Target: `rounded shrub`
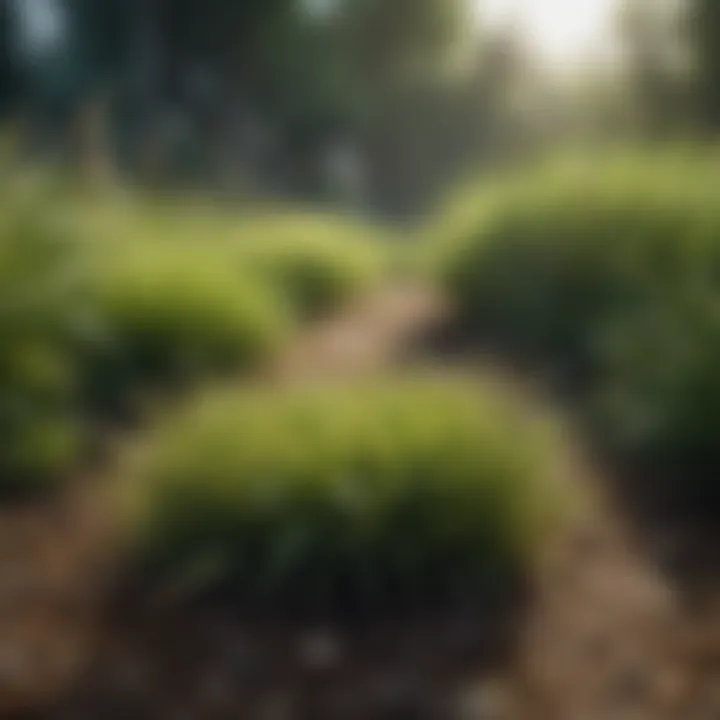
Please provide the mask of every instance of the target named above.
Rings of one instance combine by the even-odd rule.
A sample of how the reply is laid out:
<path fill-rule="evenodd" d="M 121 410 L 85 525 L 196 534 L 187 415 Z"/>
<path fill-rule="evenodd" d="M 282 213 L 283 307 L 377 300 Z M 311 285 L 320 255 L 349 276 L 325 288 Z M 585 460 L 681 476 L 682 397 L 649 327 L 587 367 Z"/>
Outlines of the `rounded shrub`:
<path fill-rule="evenodd" d="M 556 465 L 549 427 L 521 404 L 495 389 L 459 380 L 420 379 L 298 389 L 277 393 L 270 390 L 245 391 L 230 397 L 211 397 L 161 430 L 134 462 L 134 481 L 124 504 L 124 528 L 131 568 L 149 584 L 175 583 L 197 592 L 221 589 L 252 605 L 284 611 L 357 611 L 477 598 L 476 594 L 502 587 L 526 569 L 539 539 L 558 508 L 552 477 Z"/>
<path fill-rule="evenodd" d="M 226 370 L 249 370 L 262 363 L 274 351 L 286 328 L 285 308 L 277 296 L 251 277 L 242 275 L 231 264 L 212 254 L 168 249 L 139 252 L 137 248 L 128 257 L 116 256 L 111 266 L 98 273 L 94 298 L 107 329 L 106 348 L 94 358 L 92 373 L 95 392 L 124 391 L 137 385 L 141 386 L 195 378 Z"/>
<path fill-rule="evenodd" d="M 294 214 L 286 217 L 264 218 L 246 222 L 239 231 L 243 239 L 241 255 L 244 263 L 271 281 L 287 297 L 300 319 L 311 319 L 330 312 L 347 303 L 367 289 L 381 276 L 383 265 L 380 245 L 368 232 L 355 227 L 348 222 Z"/>
<path fill-rule="evenodd" d="M 446 246 L 445 282 L 456 301 L 466 327 L 500 347 L 557 370 L 562 378 L 578 381 L 571 386 L 593 434 L 635 478 L 652 477 L 655 492 L 678 511 L 683 503 L 690 512 L 718 514 L 720 495 L 715 478 L 720 467 L 720 455 L 715 448 L 720 427 L 720 322 L 717 315 L 720 296 L 720 205 L 718 201 L 716 157 L 709 161 L 687 154 L 659 156 L 566 165 L 552 171 L 546 169 L 498 190 L 479 208 L 474 228 Z"/>
<path fill-rule="evenodd" d="M 519 355 L 551 363 L 567 373 L 590 376 L 597 371 L 598 351 L 605 325 L 632 308 L 681 294 L 695 283 L 717 282 L 720 245 L 720 208 L 705 165 L 672 157 L 667 162 L 634 160 L 568 165 L 542 170 L 504 186 L 480 203 L 475 224 L 463 220 L 461 236 L 447 247 L 443 279 L 456 301 L 466 327 Z"/>

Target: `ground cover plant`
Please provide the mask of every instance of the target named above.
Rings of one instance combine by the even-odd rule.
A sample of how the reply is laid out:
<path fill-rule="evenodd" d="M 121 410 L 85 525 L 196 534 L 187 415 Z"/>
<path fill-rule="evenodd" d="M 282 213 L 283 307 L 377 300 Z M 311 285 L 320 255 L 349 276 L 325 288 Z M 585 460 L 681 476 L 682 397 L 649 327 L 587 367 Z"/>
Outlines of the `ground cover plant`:
<path fill-rule="evenodd" d="M 248 273 L 244 276 L 221 258 L 205 253 L 167 249 L 161 252 L 149 247 L 146 251 L 138 250 L 98 275 L 94 300 L 106 325 L 108 342 L 91 362 L 90 377 L 94 399 L 114 397 L 119 400 L 139 389 L 182 382 L 197 382 L 222 372 L 240 372 L 258 369 L 278 349 L 289 333 L 289 321 L 284 303 L 262 283 Z"/>
<path fill-rule="evenodd" d="M 220 589 L 263 609 L 330 611 L 367 610 L 470 598 L 502 587 L 526 568 L 548 523 L 560 506 L 553 475 L 557 458 L 548 426 L 528 409 L 499 390 L 469 382 L 420 378 L 291 390 L 280 394 L 262 390 L 209 398 L 160 430 L 132 465 L 133 480 L 124 499 L 124 534 L 130 566 L 152 588 L 176 585 L 191 593 Z"/>
<path fill-rule="evenodd" d="M 652 157 L 632 156 L 546 167 L 506 184 L 479 202 L 474 223 L 464 220 L 460 234 L 445 246 L 444 280 L 456 303 L 466 331 L 552 372 L 564 381 L 572 380 L 573 390 L 603 443 L 624 459 L 649 465 L 657 474 L 673 476 L 676 493 L 694 498 L 698 509 L 707 500 L 708 478 L 720 467 L 720 456 L 714 449 L 720 398 L 717 393 L 717 312 L 720 287 L 720 206 L 713 158 L 677 152 Z M 720 506 L 715 492 L 714 507 Z"/>
<path fill-rule="evenodd" d="M 269 280 L 286 297 L 301 319 L 313 318 L 343 306 L 375 284 L 383 275 L 385 257 L 388 251 L 379 242 L 380 232 L 375 236 L 367 229 L 346 219 L 330 218 L 297 212 L 245 221 L 239 231 L 242 263 L 247 264 Z"/>
<path fill-rule="evenodd" d="M 135 411 L 160 390 L 179 389 L 229 373 L 241 376 L 262 368 L 303 323 L 333 311 L 371 287 L 382 271 L 372 234 L 330 219 L 297 216 L 297 222 L 205 204 L 180 209 L 146 197 L 121 193 L 92 197 L 42 173 L 21 178 L 9 174 L 0 190 L 0 435 L 0 470 L 3 486 L 36 487 L 68 474 L 92 440 L 90 427 Z"/>
<path fill-rule="evenodd" d="M 682 293 L 695 283 L 715 281 L 718 261 L 720 218 L 716 195 L 707 185 L 708 173 L 688 161 L 685 174 L 661 172 L 651 162 L 646 166 L 630 160 L 623 162 L 565 166 L 529 174 L 487 200 L 476 223 L 459 241 L 446 268 L 447 289 L 456 297 L 465 321 L 519 351 L 546 360 L 553 360 L 579 370 L 593 364 L 606 322 L 638 303 L 660 301 Z"/>
<path fill-rule="evenodd" d="M 47 213 L 38 213 L 38 208 L 52 206 L 52 196 L 43 184 L 9 183 L 3 181 L 0 211 L 0 493 L 14 493 L 44 485 L 58 479 L 74 461 L 81 449 L 81 421 L 75 401 L 79 377 L 76 359 L 94 345 L 96 325 L 86 302 L 86 269 L 71 235 L 59 224 L 50 222 Z"/>

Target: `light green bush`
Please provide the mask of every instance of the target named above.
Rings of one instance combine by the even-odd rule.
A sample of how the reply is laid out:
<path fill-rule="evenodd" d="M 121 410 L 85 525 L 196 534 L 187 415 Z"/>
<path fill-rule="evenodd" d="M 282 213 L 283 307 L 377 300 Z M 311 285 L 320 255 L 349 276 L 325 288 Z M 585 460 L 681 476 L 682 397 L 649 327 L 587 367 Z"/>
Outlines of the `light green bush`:
<path fill-rule="evenodd" d="M 501 585 L 526 568 L 559 502 L 553 486 L 553 433 L 527 408 L 498 391 L 473 381 L 422 379 L 285 391 L 248 391 L 229 397 L 210 397 L 156 435 L 133 466 L 130 499 L 125 501 L 124 526 L 130 564 L 152 588 L 168 583 L 188 583 L 194 591 L 235 590 L 243 601 L 281 610 L 357 610 L 473 598 L 479 593 Z"/>
<path fill-rule="evenodd" d="M 276 350 L 288 327 L 285 308 L 276 296 L 249 274 L 243 274 L 222 256 L 198 250 L 178 248 L 149 248 L 143 251 L 136 247 L 125 256 L 119 255 L 97 275 L 95 300 L 106 327 L 108 342 L 104 352 L 96 356 L 92 374 L 96 392 L 119 391 L 125 392 L 137 385 L 143 388 L 168 381 L 197 380 L 217 372 L 255 369 Z"/>
<path fill-rule="evenodd" d="M 287 298 L 301 319 L 313 318 L 333 311 L 369 289 L 380 278 L 383 271 L 383 253 L 379 242 L 366 230 L 357 227 L 348 222 L 295 213 L 287 216 L 260 218 L 241 224 L 238 234 L 241 239 L 241 262 L 248 265 L 272 282 Z"/>
<path fill-rule="evenodd" d="M 104 257 L 145 255 L 149 252 L 194 256 L 199 264 L 210 262 L 234 265 L 245 276 L 249 274 L 269 283 L 276 293 L 285 299 L 298 319 L 302 321 L 330 313 L 372 287 L 382 276 L 386 268 L 386 249 L 381 242 L 383 233 L 345 219 L 295 211 L 234 214 L 209 207 L 149 207 L 129 200 L 126 206 L 109 205 L 81 214 L 81 223 L 86 229 L 86 234 L 100 238 L 95 247 Z"/>
<path fill-rule="evenodd" d="M 67 474 L 91 439 L 87 430 L 117 411 L 134 409 L 148 392 L 198 381 L 220 371 L 244 372 L 261 366 L 287 337 L 295 322 L 333 311 L 378 280 L 382 268 L 380 248 L 372 233 L 349 222 L 297 212 L 252 214 L 208 203 L 165 203 L 128 192 L 91 197 L 62 178 L 43 171 L 20 176 L 14 171 L 0 180 L 0 487 L 26 487 Z"/>

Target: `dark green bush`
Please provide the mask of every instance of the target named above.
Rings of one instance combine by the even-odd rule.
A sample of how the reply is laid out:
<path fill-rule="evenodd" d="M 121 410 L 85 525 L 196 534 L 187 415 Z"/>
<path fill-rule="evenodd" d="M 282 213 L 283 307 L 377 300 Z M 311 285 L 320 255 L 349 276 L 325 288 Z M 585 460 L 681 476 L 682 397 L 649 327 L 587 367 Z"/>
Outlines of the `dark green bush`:
<path fill-rule="evenodd" d="M 598 351 L 605 325 L 634 308 L 682 295 L 689 286 L 717 282 L 720 257 L 720 207 L 704 164 L 685 162 L 685 176 L 678 176 L 679 159 L 665 162 L 598 162 L 591 166 L 564 166 L 553 172 L 543 170 L 497 192 L 479 209 L 476 225 L 465 222 L 461 239 L 448 249 L 445 280 L 458 305 L 466 326 L 516 353 L 558 366 L 565 372 L 589 377 L 598 370 Z"/>
<path fill-rule="evenodd" d="M 591 418 L 600 437 L 612 451 L 646 474 L 654 476 L 658 488 L 678 510 L 707 511 L 715 515 L 720 507 L 720 486 L 717 481 L 720 458 L 720 319 L 717 310 L 717 301 L 705 295 L 702 288 L 694 288 L 694 292 L 689 289 L 684 303 L 656 304 L 620 318 L 607 330 L 604 352 L 605 373 L 593 396 Z"/>
<path fill-rule="evenodd" d="M 71 467 L 80 449 L 80 420 L 73 402 L 72 386 L 74 378 L 66 357 L 44 343 L 40 342 L 23 347 L 3 348 L 0 368 L 0 493 L 21 494 L 60 479 Z"/>
<path fill-rule="evenodd" d="M 464 222 L 461 239 L 446 247 L 445 280 L 470 331 L 541 366 L 551 365 L 563 379 L 577 380 L 571 387 L 597 437 L 623 464 L 657 479 L 657 490 L 697 510 L 720 509 L 720 493 L 715 477 L 720 467 L 720 452 L 716 449 L 720 422 L 720 207 L 716 167 L 697 157 L 660 155 L 653 158 L 603 161 L 540 172 L 494 193 L 478 210 L 475 224 Z"/>
<path fill-rule="evenodd" d="M 235 590 L 243 601 L 281 610 L 354 610 L 450 600 L 499 586 L 527 566 L 550 517 L 558 508 L 553 488 L 553 444 L 545 422 L 499 391 L 462 381 L 419 379 L 403 381 L 294 390 L 276 395 L 271 391 L 244 392 L 232 397 L 211 398 L 165 428 L 138 459 L 124 522 L 131 564 L 151 586 L 187 582 L 194 591 Z"/>
<path fill-rule="evenodd" d="M 92 346 L 94 330 L 84 293 L 84 270 L 81 258 L 53 212 L 52 198 L 46 196 L 43 187 L 7 183 L 2 186 L 0 205 L 0 493 L 22 492 L 57 479 L 68 471 L 77 455 L 81 430 L 75 391 L 78 379 L 76 358 Z"/>

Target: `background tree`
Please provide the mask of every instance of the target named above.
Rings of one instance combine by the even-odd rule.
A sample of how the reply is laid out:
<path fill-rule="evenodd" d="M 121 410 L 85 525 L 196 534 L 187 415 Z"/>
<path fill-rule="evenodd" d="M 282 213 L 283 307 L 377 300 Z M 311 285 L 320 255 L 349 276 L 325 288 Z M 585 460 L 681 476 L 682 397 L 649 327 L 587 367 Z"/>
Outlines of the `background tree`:
<path fill-rule="evenodd" d="M 690 0 L 689 12 L 684 19 L 691 46 L 694 50 L 697 74 L 696 89 L 701 116 L 704 126 L 712 132 L 720 132 L 720 4 L 714 0 Z"/>
<path fill-rule="evenodd" d="M 13 34 L 13 22 L 11 6 L 7 0 L 0 0 L 0 116 L 4 116 L 10 111 L 18 97 L 19 89 L 18 77 L 12 54 Z"/>
<path fill-rule="evenodd" d="M 669 137 L 686 129 L 696 116 L 696 107 L 693 76 L 694 70 L 687 42 L 688 38 L 685 25 L 687 6 L 678 0 L 630 0 L 623 5 L 619 20 L 620 31 L 625 57 L 625 72 L 629 84 L 627 98 L 633 107 L 637 129 L 642 136 L 653 138 Z"/>
<path fill-rule="evenodd" d="M 472 0 L 203 0 L 46 0 L 62 10 L 65 19 L 62 51 L 25 74 L 36 115 L 77 158 L 104 159 L 136 179 L 164 183 L 191 183 L 207 190 L 227 189 L 332 201 L 335 197 L 325 169 L 328 153 L 356 159 L 369 189 L 358 202 L 362 209 L 394 217 L 414 216 L 426 207 L 468 166 L 521 152 L 536 120 L 528 105 L 518 107 L 513 96 L 531 69 L 518 40 L 508 35 L 492 39 L 475 20 Z"/>

